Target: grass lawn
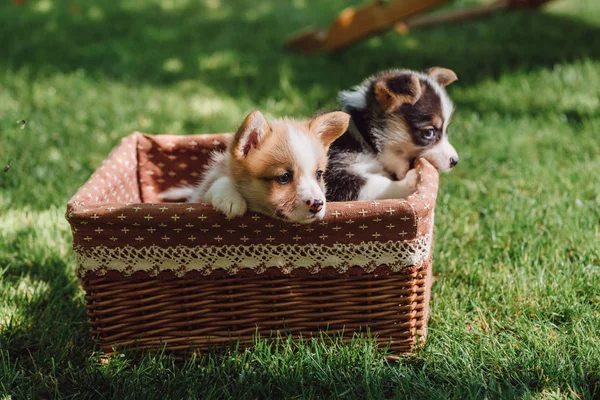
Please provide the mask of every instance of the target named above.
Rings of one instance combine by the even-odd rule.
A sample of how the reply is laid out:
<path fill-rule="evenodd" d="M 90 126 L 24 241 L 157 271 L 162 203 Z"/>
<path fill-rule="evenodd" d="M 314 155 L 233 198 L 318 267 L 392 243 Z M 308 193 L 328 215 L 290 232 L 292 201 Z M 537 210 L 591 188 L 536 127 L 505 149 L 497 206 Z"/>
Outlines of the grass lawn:
<path fill-rule="evenodd" d="M 600 26 L 600 8 L 595 0 L 559 0 L 538 12 L 501 13 L 487 19 L 420 30 L 403 37 L 390 31 L 334 55 L 299 56 L 280 50 L 285 35 L 312 22 L 325 23 L 348 1 L 123 0 L 119 2 L 30 0 L 20 7 L 7 0 L 0 7 L 0 168 L 10 161 L 13 169 L 0 175 L 0 398 L 257 398 L 262 397 L 567 398 L 600 398 Z M 330 346 L 318 340 L 275 348 L 260 339 L 252 351 L 228 352 L 179 363 L 164 355 L 146 355 L 140 362 L 127 355 L 103 364 L 88 334 L 83 292 L 75 276 L 69 226 L 64 218 L 66 202 L 119 140 L 134 129 L 152 133 L 201 133 L 231 131 L 250 110 L 258 108 L 270 116 L 307 116 L 322 108 L 336 108 L 336 91 L 358 83 L 367 75 L 389 67 L 426 68 L 436 64 L 454 69 L 460 80 L 448 88 L 457 110 L 450 132 L 462 161 L 452 173 L 442 176 L 436 216 L 435 271 L 440 275 L 433 288 L 430 334 L 426 345 L 412 356 L 390 364 L 367 342 Z M 24 130 L 15 122 L 27 118 Z"/>

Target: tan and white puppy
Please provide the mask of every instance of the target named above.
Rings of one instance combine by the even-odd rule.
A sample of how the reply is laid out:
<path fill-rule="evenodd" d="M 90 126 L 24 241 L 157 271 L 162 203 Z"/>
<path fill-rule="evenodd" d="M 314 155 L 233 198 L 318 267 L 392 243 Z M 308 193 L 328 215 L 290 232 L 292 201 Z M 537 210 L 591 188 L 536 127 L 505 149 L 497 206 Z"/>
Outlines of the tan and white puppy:
<path fill-rule="evenodd" d="M 210 164 L 200 183 L 196 186 L 170 189 L 159 196 L 164 200 L 169 200 L 186 198 L 190 202 L 207 201 L 216 209 L 229 217 L 241 216 L 248 210 L 262 213 L 271 217 L 292 222 L 307 223 L 323 218 L 326 206 L 324 174 L 327 164 L 327 152 L 330 144 L 347 130 L 350 116 L 343 112 L 333 112 L 320 115 L 311 120 L 299 121 L 288 119 L 273 120 L 270 124 L 258 110 L 248 115 L 233 137 L 226 152 L 214 154 Z"/>

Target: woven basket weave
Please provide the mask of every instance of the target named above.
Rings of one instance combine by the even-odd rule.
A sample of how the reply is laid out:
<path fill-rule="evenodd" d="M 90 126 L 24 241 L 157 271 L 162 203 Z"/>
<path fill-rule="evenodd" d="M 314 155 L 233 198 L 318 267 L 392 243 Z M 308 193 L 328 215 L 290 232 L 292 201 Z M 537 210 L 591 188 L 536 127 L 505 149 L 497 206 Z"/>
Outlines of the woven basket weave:
<path fill-rule="evenodd" d="M 309 337 L 322 331 L 349 339 L 356 333 L 368 333 L 395 352 L 407 352 L 425 338 L 431 287 L 431 257 L 433 218 L 438 179 L 438 172 L 424 160 L 417 160 L 418 191 L 407 199 L 337 203 L 328 202 L 325 220 L 306 225 L 281 222 L 251 212 L 240 218 L 228 219 L 203 203 L 158 203 L 157 195 L 168 188 L 198 179 L 211 151 L 224 148 L 230 135 L 152 136 L 135 132 L 125 138 L 70 201 L 67 208 L 67 218 L 72 228 L 74 249 L 78 262 L 78 275 L 85 290 L 91 334 L 108 355 L 120 346 L 133 345 L 142 348 L 161 348 L 180 353 L 238 340 L 243 345 L 251 343 L 256 332 L 265 337 L 276 331 Z"/>

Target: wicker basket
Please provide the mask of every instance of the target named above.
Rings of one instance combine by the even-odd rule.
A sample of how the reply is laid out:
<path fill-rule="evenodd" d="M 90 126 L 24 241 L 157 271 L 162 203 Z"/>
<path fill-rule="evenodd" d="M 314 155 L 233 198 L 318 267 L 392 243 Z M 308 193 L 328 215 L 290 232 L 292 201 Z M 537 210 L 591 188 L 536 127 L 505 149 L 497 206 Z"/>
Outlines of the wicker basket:
<path fill-rule="evenodd" d="M 256 331 L 263 337 L 277 331 L 305 337 L 324 331 L 350 338 L 356 333 L 370 333 L 380 343 L 389 344 L 393 352 L 407 352 L 425 338 L 431 287 L 431 254 L 433 219 L 438 179 L 438 172 L 427 161 L 417 160 L 418 191 L 406 200 L 366 201 L 328 204 L 325 220 L 306 225 L 285 223 L 252 212 L 240 218 L 228 219 L 203 203 L 158 203 L 157 194 L 170 187 L 199 178 L 211 150 L 224 148 L 229 135 L 151 136 L 135 132 L 125 138 L 70 201 L 67 210 L 67 218 L 72 228 L 74 249 L 78 262 L 78 275 L 85 290 L 91 333 L 105 352 L 110 354 L 119 346 L 132 345 L 142 348 L 162 348 L 180 353 L 237 340 L 242 344 L 251 344 Z"/>

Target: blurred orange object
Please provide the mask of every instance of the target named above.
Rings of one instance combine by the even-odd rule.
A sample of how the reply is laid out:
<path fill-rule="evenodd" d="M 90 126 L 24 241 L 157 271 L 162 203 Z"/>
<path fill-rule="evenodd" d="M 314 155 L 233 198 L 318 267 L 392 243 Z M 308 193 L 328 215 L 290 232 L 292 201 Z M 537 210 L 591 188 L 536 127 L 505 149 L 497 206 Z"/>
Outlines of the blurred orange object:
<path fill-rule="evenodd" d="M 323 29 L 311 27 L 294 34 L 285 42 L 288 48 L 307 53 L 319 51 L 333 51 L 347 46 L 359 40 L 393 27 L 398 33 L 405 34 L 412 28 L 448 22 L 458 21 L 483 16 L 503 9 L 520 8 L 533 8 L 538 7 L 551 0 L 496 0 L 490 3 L 434 14 L 419 15 L 450 0 L 377 0 L 358 7 L 350 7 L 343 10 L 327 29 Z"/>

